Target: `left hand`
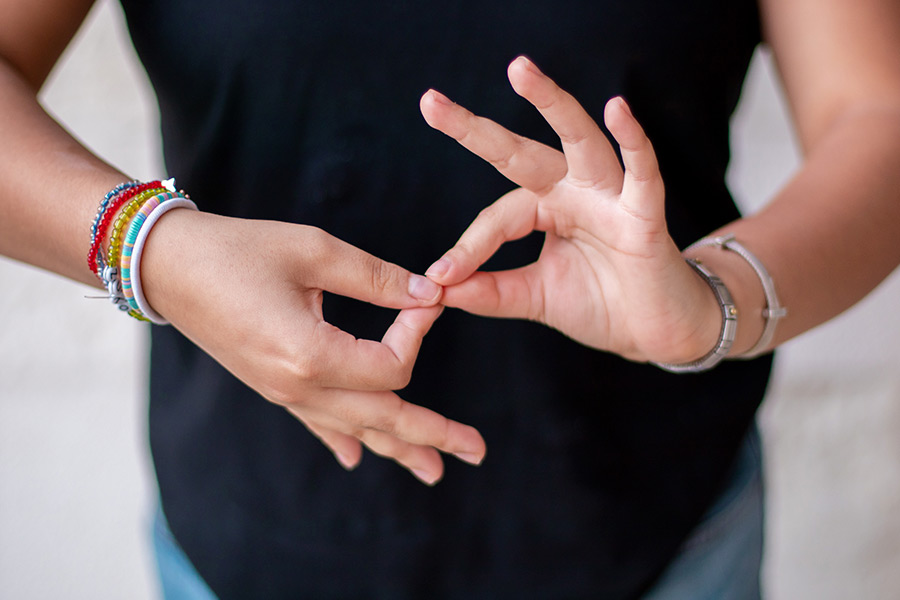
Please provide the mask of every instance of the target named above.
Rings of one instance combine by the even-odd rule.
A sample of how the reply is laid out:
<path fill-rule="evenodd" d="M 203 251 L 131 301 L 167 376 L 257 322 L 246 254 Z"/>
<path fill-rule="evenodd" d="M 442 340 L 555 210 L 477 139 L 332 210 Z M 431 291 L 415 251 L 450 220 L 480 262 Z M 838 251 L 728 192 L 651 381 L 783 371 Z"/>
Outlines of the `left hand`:
<path fill-rule="evenodd" d="M 445 289 L 442 303 L 480 315 L 535 320 L 555 328 L 579 342 L 638 361 L 687 362 L 703 356 L 714 347 L 721 327 L 721 312 L 710 288 L 685 262 L 667 230 L 664 208 L 664 187 L 651 143 L 621 97 L 608 101 L 604 121 L 621 148 L 624 172 L 608 139 L 579 103 L 542 73 L 530 60 L 520 56 L 509 66 L 508 75 L 514 90 L 533 104 L 561 138 L 563 153 L 512 133 L 496 123 L 476 116 L 432 89 L 421 98 L 421 109 L 426 121 L 490 163 L 519 187 L 482 210 L 457 243 L 425 273 Z M 547 232 L 543 248 L 537 262 L 511 271 L 492 272 L 475 271 L 506 241 L 521 238 L 535 230 Z"/>
<path fill-rule="evenodd" d="M 468 463 L 479 464 L 486 453 L 484 440 L 474 428 L 407 401 L 394 392 L 407 386 L 423 338 L 441 311 L 439 286 L 399 266 L 382 260 L 315 227 L 281 222 L 226 217 L 205 212 L 179 209 L 166 214 L 153 229 L 142 260 L 142 281 L 147 301 L 189 339 L 265 399 L 286 409 L 321 440 L 345 468 L 352 469 L 362 460 L 362 446 L 405 467 L 424 483 L 434 484 L 444 475 L 442 452 L 451 453 Z M 325 291 L 401 311 L 380 342 L 358 338 L 328 323 L 323 312 L 323 296 Z"/>

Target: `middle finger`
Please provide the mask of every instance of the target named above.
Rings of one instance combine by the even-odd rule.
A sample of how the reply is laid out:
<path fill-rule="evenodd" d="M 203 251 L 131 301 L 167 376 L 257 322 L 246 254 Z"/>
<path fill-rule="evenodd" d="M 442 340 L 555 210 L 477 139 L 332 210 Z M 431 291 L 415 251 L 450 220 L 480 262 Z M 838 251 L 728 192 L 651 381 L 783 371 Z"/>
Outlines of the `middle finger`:
<path fill-rule="evenodd" d="M 559 87 L 555 82 L 545 75 L 527 58 L 520 56 L 511 63 L 508 70 L 509 79 L 515 91 L 534 105 L 558 135 L 561 141 L 568 167 L 567 179 L 573 184 L 601 188 L 611 188 L 617 193 L 622 189 L 623 171 L 611 144 L 596 123 L 573 96 Z"/>

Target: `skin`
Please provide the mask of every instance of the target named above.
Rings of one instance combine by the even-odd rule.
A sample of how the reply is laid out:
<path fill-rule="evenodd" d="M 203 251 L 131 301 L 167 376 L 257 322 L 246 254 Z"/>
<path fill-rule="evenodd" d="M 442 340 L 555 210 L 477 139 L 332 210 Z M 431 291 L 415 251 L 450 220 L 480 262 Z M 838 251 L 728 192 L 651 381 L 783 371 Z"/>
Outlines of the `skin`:
<path fill-rule="evenodd" d="M 441 311 L 441 287 L 392 263 L 384 262 L 311 226 L 234 219 L 176 208 L 161 218 L 149 236 L 142 264 L 144 293 L 153 308 L 267 400 L 283 406 L 331 449 L 342 466 L 353 468 L 361 461 L 363 445 L 403 466 L 425 483 L 435 484 L 443 475 L 442 451 L 473 464 L 479 464 L 485 455 L 485 442 L 475 429 L 404 401 L 394 391 L 406 386 L 423 337 Z M 90 8 L 92 2 L 50 1 L 29 3 L 0 1 L 0 127 L 4 143 L 0 145 L 0 253 L 91 285 L 101 286 L 86 264 L 88 222 L 92 222 L 100 199 L 110 188 L 130 178 L 94 156 L 49 117 L 35 100 L 37 91 Z M 322 311 L 323 289 L 401 311 L 381 341 L 358 340 L 324 321 Z"/>
<path fill-rule="evenodd" d="M 574 100 L 525 60 L 517 59 L 508 70 L 513 89 L 533 103 L 560 135 L 564 153 L 525 140 L 429 91 L 421 102 L 426 120 L 496 166 L 520 187 L 481 213 L 454 248 L 429 270 L 429 277 L 445 290 L 310 226 L 235 219 L 184 210 L 172 210 L 159 221 L 147 243 L 142 264 L 143 288 L 154 309 L 263 397 L 286 408 L 326 444 L 345 467 L 358 465 L 364 445 L 402 465 L 428 484 L 443 476 L 442 451 L 478 465 L 486 449 L 478 431 L 402 400 L 394 391 L 406 385 L 423 337 L 445 303 L 484 315 L 535 319 L 562 330 L 581 342 L 637 360 L 687 362 L 705 354 L 714 344 L 720 327 L 720 311 L 707 285 L 684 262 L 662 219 L 665 195 L 651 144 L 622 100 L 611 100 L 603 118 L 623 152 L 624 171 L 592 120 Z M 761 4 L 766 37 L 775 53 L 807 157 L 801 170 L 762 212 L 722 228 L 733 233 L 766 264 L 791 315 L 780 323 L 774 345 L 821 323 L 863 297 L 900 262 L 900 201 L 900 7 L 889 0 L 796 0 L 791 3 L 765 0 Z M 104 193 L 128 177 L 87 151 L 42 110 L 34 95 L 91 6 L 89 1 L 0 2 L 0 253 L 92 285 L 99 284 L 85 264 L 86 230 Z M 762 330 L 763 293 L 755 275 L 740 257 L 706 248 L 696 253 L 728 285 L 742 314 L 734 353 L 751 348 Z M 401 310 L 381 342 L 358 340 L 323 321 L 321 305 L 323 289 Z M 533 229 L 548 232 L 544 250 L 537 264 L 499 275 L 476 270 L 502 243 Z"/>
<path fill-rule="evenodd" d="M 444 302 L 482 315 L 533 319 L 545 323 L 588 346 L 613 351 L 633 360 L 678 360 L 683 353 L 701 355 L 714 344 L 718 329 L 706 340 L 700 327 L 719 310 L 707 284 L 693 274 L 667 231 L 664 210 L 664 187 L 651 145 L 621 98 L 608 102 L 605 121 L 621 146 L 626 169 L 624 173 L 609 141 L 573 97 L 561 90 L 526 58 L 520 57 L 509 66 L 509 77 L 515 91 L 533 103 L 559 135 L 564 153 L 513 135 L 495 123 L 476 117 L 432 90 L 423 97 L 421 107 L 426 120 L 496 166 L 500 172 L 523 187 L 509 193 L 480 214 L 454 247 L 426 273 L 446 286 Z M 536 229 L 548 233 L 539 260 L 523 268 L 497 273 L 472 272 L 505 241 L 522 237 Z"/>
<path fill-rule="evenodd" d="M 522 56 L 511 63 L 507 74 L 514 90 L 537 108 L 560 137 L 562 153 L 521 137 L 453 103 L 432 89 L 421 98 L 421 109 L 426 121 L 493 165 L 520 187 L 482 211 L 454 246 L 426 272 L 445 288 L 443 303 L 483 316 L 536 319 L 587 345 L 641 361 L 684 363 L 704 356 L 715 345 L 721 326 L 721 313 L 710 288 L 685 263 L 666 230 L 663 186 L 652 147 L 624 100 L 615 97 L 606 106 L 604 121 L 622 151 L 624 172 L 603 133 L 573 98 Z M 829 319 L 861 299 L 900 263 L 900 97 L 900 4 L 879 0 L 849 3 L 836 0 L 766 1 L 761 5 L 766 39 L 774 50 L 806 156 L 802 168 L 761 212 L 726 225 L 710 235 L 732 233 L 766 264 L 790 316 L 780 321 L 772 347 Z M 740 319 L 732 356 L 750 349 L 762 334 L 765 297 L 758 277 L 741 257 L 712 247 L 691 251 L 725 282 L 737 303 Z M 547 232 L 543 250 L 537 262 L 508 272 L 491 273 L 476 271 L 505 241 L 522 237 L 534 230 Z"/>

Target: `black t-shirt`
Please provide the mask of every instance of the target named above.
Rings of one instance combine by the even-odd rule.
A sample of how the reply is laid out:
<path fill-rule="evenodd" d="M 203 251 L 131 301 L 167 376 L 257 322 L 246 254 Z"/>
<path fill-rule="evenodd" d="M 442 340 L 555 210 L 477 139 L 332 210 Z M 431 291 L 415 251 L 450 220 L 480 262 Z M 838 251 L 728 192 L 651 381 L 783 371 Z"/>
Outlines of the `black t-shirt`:
<path fill-rule="evenodd" d="M 552 330 L 530 322 L 484 319 L 448 310 L 427 335 L 405 398 L 480 429 L 489 445 L 487 460 L 477 469 L 448 458 L 445 480 L 429 489 L 390 461 L 368 456 L 354 473 L 346 473 L 294 417 L 249 390 L 172 328 L 153 329 L 150 418 L 151 443 L 165 512 L 176 537 L 213 590 L 223 598 L 630 598 L 650 585 L 711 501 L 764 393 L 771 360 L 727 363 L 704 375 L 674 375 L 583 347 Z M 420 273 L 452 244 L 477 212 L 513 186 L 492 168 L 425 124 L 418 112 L 418 97 L 430 87 L 524 135 L 559 146 L 538 112 L 510 90 L 504 68 L 517 54 L 527 54 L 599 119 L 608 97 L 624 94 L 655 145 L 666 182 L 669 228 L 682 247 L 739 215 L 723 182 L 728 159 L 728 122 L 760 30 L 755 3 L 706 0 L 486 0 L 450 2 L 311 0 L 123 0 L 134 41 L 159 96 L 167 167 L 204 211 L 312 224 L 387 260 Z M 324 308 L 327 319 L 358 336 L 380 339 L 394 313 L 329 295 Z M 534 236 L 505 248 L 487 267 L 520 266 L 534 259 L 542 239 Z"/>

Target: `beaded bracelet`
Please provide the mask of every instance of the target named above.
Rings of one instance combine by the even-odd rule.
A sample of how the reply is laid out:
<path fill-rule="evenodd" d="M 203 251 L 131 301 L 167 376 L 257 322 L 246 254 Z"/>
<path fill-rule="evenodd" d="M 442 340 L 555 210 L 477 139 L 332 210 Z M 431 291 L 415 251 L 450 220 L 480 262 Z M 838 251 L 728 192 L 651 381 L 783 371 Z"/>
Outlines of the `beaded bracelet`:
<path fill-rule="evenodd" d="M 118 260 L 121 231 L 133 213 L 147 198 L 164 191 L 166 188 L 154 187 L 145 190 L 149 184 L 133 187 L 130 191 L 144 190 L 134 195 L 129 193 L 123 201 L 117 198 L 110 205 L 109 210 L 130 197 L 131 199 L 115 220 L 109 249 L 105 256 L 98 240 L 98 252 L 95 260 L 98 270 L 98 274 L 107 290 L 110 301 L 120 310 L 124 311 L 136 319 L 146 321 L 147 319 L 128 305 L 122 289 Z M 105 235 L 105 226 L 101 225 L 101 229 L 98 232 L 98 239 L 102 239 L 99 235 L 102 231 Z M 108 217 L 111 218 L 113 212 L 107 212 Z"/>
<path fill-rule="evenodd" d="M 180 208 L 198 209 L 194 202 L 185 196 L 175 198 L 161 203 L 151 211 L 137 233 L 131 259 L 131 280 L 134 303 L 138 309 L 150 322 L 160 325 L 169 324 L 166 320 L 152 309 L 143 294 L 140 273 L 141 260 L 146 241 L 154 225 L 164 214 L 173 209 Z"/>
<path fill-rule="evenodd" d="M 91 229 L 91 241 L 87 259 L 89 268 L 99 277 L 104 266 L 100 259 L 102 243 L 110 224 L 118 209 L 126 202 L 135 196 L 147 190 L 155 188 L 165 191 L 164 185 L 169 182 L 156 181 L 133 185 L 134 181 L 120 184 L 107 193 L 101 203 L 96 217 Z"/>
<path fill-rule="evenodd" d="M 134 299 L 131 280 L 131 268 L 133 247 L 139 231 L 148 215 L 162 203 L 173 198 L 184 197 L 179 194 L 170 192 L 158 194 L 148 200 L 143 204 L 135 215 L 130 224 L 122 246 L 121 257 L 119 261 L 120 271 L 119 271 L 123 295 L 132 309 L 141 311 Z"/>
<path fill-rule="evenodd" d="M 111 302 L 119 309 L 127 312 L 130 316 L 143 321 L 148 320 L 139 312 L 134 310 L 128 303 L 122 287 L 121 268 L 119 261 L 121 246 L 122 231 L 133 215 L 148 199 L 164 191 L 164 188 L 151 188 L 140 193 L 131 199 L 125 206 L 116 218 L 110 238 L 110 244 L 105 259 L 101 255 L 98 260 L 102 267 L 102 273 L 101 278 L 107 288 Z"/>
<path fill-rule="evenodd" d="M 142 312 L 145 308 L 154 322 L 165 324 L 164 320 L 149 307 L 141 292 L 138 269 L 143 246 L 150 229 L 160 216 L 172 208 L 183 206 L 198 209 L 182 192 L 176 192 L 174 179 L 143 183 L 131 181 L 121 183 L 108 192 L 100 203 L 97 214 L 91 226 L 91 244 L 88 254 L 88 266 L 100 278 L 107 290 L 110 301 L 120 310 L 141 321 L 151 320 Z M 102 243 L 111 225 L 112 227 L 108 249 L 105 253 Z M 176 203 L 169 207 L 163 203 Z"/>
<path fill-rule="evenodd" d="M 106 255 L 106 264 L 116 266 L 120 257 L 123 231 L 126 225 L 145 202 L 151 198 L 161 193 L 165 193 L 167 190 L 160 188 L 153 188 L 140 193 L 132 198 L 122 209 L 116 218 L 112 227 L 108 249 Z"/>
<path fill-rule="evenodd" d="M 100 272 L 100 276 L 106 287 L 108 292 L 110 301 L 120 310 L 125 311 L 131 316 L 139 320 L 148 321 L 144 316 L 130 307 L 122 292 L 121 282 L 118 277 L 118 266 L 105 265 Z"/>
<path fill-rule="evenodd" d="M 141 185 L 141 182 L 135 180 L 121 183 L 107 193 L 99 205 L 97 214 L 92 224 L 91 229 L 92 241 L 96 236 L 100 222 L 107 211 L 110 200 L 118 195 L 127 189 L 133 188 Z"/>

